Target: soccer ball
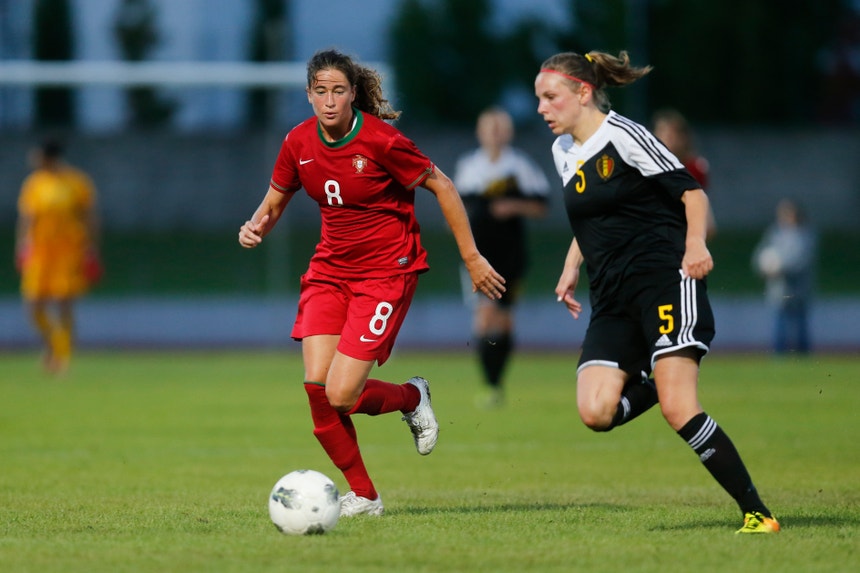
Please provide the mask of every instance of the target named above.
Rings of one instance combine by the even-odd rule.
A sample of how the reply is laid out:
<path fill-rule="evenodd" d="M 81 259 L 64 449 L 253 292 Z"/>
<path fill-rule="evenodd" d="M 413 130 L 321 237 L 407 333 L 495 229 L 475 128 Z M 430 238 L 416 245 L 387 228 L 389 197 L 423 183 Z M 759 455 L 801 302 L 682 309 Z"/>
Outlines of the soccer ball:
<path fill-rule="evenodd" d="M 280 532 L 287 535 L 299 535 L 322 534 L 334 528 L 338 521 L 340 513 L 339 491 L 333 481 L 322 473 L 312 470 L 296 470 L 285 475 L 276 482 L 269 497 L 268 504 L 270 518 Z"/>
<path fill-rule="evenodd" d="M 766 275 L 777 275 L 781 270 L 783 265 L 782 258 L 777 250 L 769 246 L 761 251 L 758 256 L 758 262 L 761 272 Z"/>

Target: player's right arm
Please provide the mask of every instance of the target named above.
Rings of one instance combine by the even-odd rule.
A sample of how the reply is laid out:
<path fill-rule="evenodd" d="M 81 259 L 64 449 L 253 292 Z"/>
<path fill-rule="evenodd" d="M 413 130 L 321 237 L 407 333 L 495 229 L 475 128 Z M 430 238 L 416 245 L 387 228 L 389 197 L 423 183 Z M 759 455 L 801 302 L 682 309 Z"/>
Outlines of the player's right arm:
<path fill-rule="evenodd" d="M 242 225 L 239 232 L 239 244 L 246 248 L 252 248 L 258 246 L 269 231 L 275 226 L 295 192 L 282 192 L 270 185 L 269 189 L 260 205 L 249 220 Z"/>
<path fill-rule="evenodd" d="M 18 218 L 16 223 L 15 244 L 15 267 L 20 272 L 29 253 L 29 236 L 32 225 L 32 215 L 31 198 L 33 193 L 32 189 L 32 178 L 28 177 L 22 186 L 18 201 Z"/>
<path fill-rule="evenodd" d="M 20 214 L 16 224 L 16 234 L 14 254 L 15 258 L 15 267 L 18 272 L 22 271 L 29 252 L 29 244 L 28 240 L 29 230 L 31 226 L 31 219 L 29 215 Z"/>
<path fill-rule="evenodd" d="M 580 268 L 584 259 L 575 237 L 572 241 L 565 259 L 564 266 L 555 291 L 558 301 L 564 303 L 571 314 L 577 320 L 583 306 L 574 298 L 574 294 L 579 278 Z"/>

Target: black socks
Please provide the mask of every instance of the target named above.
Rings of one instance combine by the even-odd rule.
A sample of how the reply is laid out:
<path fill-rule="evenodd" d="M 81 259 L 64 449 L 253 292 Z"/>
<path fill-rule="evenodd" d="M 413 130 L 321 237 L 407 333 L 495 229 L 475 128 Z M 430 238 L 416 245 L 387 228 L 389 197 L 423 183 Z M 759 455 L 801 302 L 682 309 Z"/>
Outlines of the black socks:
<path fill-rule="evenodd" d="M 625 384 L 618 407 L 610 425 L 605 431 L 624 424 L 632 420 L 652 407 L 658 402 L 658 398 L 654 381 L 643 377 L 643 380 L 632 380 Z"/>
<path fill-rule="evenodd" d="M 502 383 L 502 375 L 513 348 L 513 343 L 511 333 L 494 333 L 478 338 L 477 342 L 479 359 L 485 376 L 486 381 L 491 387 L 500 388 Z"/>
<path fill-rule="evenodd" d="M 772 515 L 761 500 L 740 456 L 732 442 L 715 421 L 704 412 L 695 416 L 676 433 L 685 440 L 699 457 L 705 467 L 718 482 L 738 504 L 743 513 L 757 511 L 767 516 Z"/>

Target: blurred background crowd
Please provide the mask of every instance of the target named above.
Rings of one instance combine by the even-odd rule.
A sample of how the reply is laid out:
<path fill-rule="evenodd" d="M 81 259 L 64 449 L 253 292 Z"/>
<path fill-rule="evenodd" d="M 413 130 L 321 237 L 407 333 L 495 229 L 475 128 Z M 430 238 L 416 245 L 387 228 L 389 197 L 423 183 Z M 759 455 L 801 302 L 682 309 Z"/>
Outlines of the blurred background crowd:
<path fill-rule="evenodd" d="M 856 222 L 860 209 L 860 6 L 856 0 L 783 1 L 631 0 L 331 0 L 323 7 L 312 0 L 0 0 L 0 246 L 9 264 L 0 265 L 0 346 L 12 348 L 33 343 L 20 307 L 13 251 L 18 195 L 29 170 L 27 152 L 47 137 L 62 139 L 68 159 L 91 176 L 97 190 L 104 276 L 89 298 L 80 326 L 84 344 L 277 343 L 286 338 L 280 328 L 269 329 L 269 338 L 242 337 L 231 321 L 248 297 L 293 298 L 318 228 L 314 205 L 294 205 L 274 240 L 259 252 L 241 252 L 234 231 L 265 190 L 278 141 L 296 123 L 311 114 L 304 92 L 304 63 L 317 50 L 333 46 L 383 70 L 386 93 L 404 114 L 398 125 L 448 173 L 474 142 L 474 122 L 480 111 L 494 104 L 508 110 L 517 128 L 517 142 L 542 168 L 559 191 L 549 151 L 552 137 L 537 114 L 532 82 L 543 58 L 559 51 L 628 50 L 634 63 L 654 65 L 654 72 L 630 89 L 609 93 L 615 110 L 651 128 L 655 112 L 671 107 L 685 116 L 696 151 L 708 160 L 708 191 L 718 231 L 710 242 L 717 266 L 709 284 L 716 302 L 734 310 L 718 311 L 718 342 L 736 348 L 771 346 L 772 324 L 764 293 L 766 280 L 753 255 L 780 202 L 788 198 L 800 206 L 817 239 L 812 268 L 816 304 L 809 306 L 811 347 L 860 348 L 860 233 Z M 578 326 L 547 310 L 569 236 L 559 192 L 551 192 L 546 217 L 531 223 L 531 265 L 520 311 L 521 344 L 575 346 Z M 403 331 L 406 344 L 456 344 L 468 339 L 469 314 L 459 299 L 458 266 L 438 209 L 418 194 L 418 215 L 429 242 L 440 237 L 418 297 L 449 313 L 417 309 L 410 321 L 422 327 Z M 213 320 L 206 332 L 165 329 L 157 314 L 200 313 Z M 144 80 L 120 64 L 149 65 Z M 124 330 L 110 322 L 123 313 Z"/>

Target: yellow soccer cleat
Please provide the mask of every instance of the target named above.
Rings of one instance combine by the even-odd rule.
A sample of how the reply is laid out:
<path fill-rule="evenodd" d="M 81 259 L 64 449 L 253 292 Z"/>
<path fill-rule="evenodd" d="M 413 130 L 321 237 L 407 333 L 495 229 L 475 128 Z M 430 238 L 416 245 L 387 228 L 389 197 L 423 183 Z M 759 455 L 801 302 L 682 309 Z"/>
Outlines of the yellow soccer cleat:
<path fill-rule="evenodd" d="M 751 534 L 778 533 L 780 530 L 780 526 L 777 520 L 772 516 L 768 517 L 760 512 L 747 512 L 744 517 L 744 522 L 742 527 L 735 532 L 738 534 Z"/>

